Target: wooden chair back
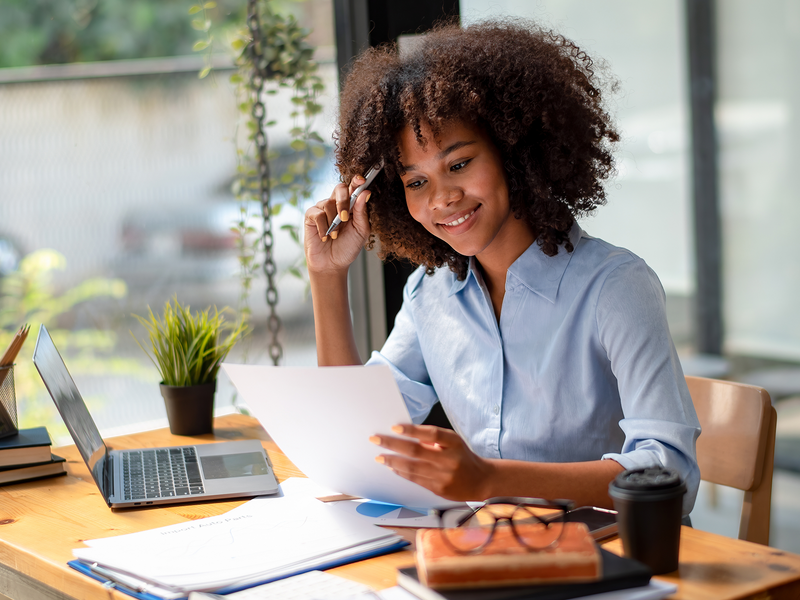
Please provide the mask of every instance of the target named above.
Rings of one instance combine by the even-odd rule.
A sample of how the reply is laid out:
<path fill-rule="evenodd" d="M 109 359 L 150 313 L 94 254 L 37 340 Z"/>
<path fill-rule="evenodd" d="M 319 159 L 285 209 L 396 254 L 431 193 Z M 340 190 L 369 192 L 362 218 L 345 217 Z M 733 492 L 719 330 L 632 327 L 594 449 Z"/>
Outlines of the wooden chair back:
<path fill-rule="evenodd" d="M 765 389 L 756 386 L 699 377 L 686 376 L 686 381 L 703 431 L 697 440 L 697 458 L 702 480 L 739 489 L 745 491 L 740 522 L 739 539 L 769 545 L 769 535 L 776 422 L 776 412 Z"/>

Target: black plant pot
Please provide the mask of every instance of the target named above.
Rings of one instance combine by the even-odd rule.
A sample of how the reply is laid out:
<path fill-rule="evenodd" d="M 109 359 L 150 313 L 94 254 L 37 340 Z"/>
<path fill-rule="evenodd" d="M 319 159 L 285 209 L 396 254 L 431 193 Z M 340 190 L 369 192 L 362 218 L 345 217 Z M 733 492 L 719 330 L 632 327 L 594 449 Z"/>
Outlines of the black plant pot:
<path fill-rule="evenodd" d="M 175 435 L 199 435 L 213 432 L 213 414 L 216 380 L 209 383 L 190 386 L 172 386 L 160 384 L 161 395 L 164 399 L 171 433 Z"/>

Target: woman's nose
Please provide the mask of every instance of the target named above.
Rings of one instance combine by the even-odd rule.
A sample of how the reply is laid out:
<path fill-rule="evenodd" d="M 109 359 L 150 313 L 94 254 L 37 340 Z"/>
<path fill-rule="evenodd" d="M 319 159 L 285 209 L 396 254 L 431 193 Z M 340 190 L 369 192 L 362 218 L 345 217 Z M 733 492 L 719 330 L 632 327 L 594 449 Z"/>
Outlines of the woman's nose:
<path fill-rule="evenodd" d="M 455 186 L 445 184 L 443 185 L 438 185 L 433 189 L 429 199 L 429 204 L 431 208 L 440 208 L 445 207 L 459 200 L 464 195 L 461 189 Z"/>

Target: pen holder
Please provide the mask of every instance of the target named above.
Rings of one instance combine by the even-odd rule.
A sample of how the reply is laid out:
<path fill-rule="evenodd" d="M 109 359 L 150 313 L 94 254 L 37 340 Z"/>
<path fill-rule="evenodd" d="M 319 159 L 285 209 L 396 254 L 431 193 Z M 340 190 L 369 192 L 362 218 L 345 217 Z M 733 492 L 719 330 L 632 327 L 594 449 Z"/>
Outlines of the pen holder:
<path fill-rule="evenodd" d="M 0 438 L 9 436 L 18 433 L 18 421 L 16 405 L 14 378 L 14 364 L 6 366 L 0 367 Z"/>

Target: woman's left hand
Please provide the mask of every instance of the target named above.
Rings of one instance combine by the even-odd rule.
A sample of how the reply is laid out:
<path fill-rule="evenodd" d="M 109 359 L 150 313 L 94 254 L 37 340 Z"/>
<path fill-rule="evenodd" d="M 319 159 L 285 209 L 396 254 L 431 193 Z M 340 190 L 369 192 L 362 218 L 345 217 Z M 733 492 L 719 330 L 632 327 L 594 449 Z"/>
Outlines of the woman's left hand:
<path fill-rule="evenodd" d="M 405 437 L 399 438 L 384 435 L 371 437 L 369 441 L 398 454 L 382 454 L 375 458 L 403 477 L 428 489 L 446 499 L 456 501 L 481 501 L 490 496 L 488 492 L 492 469 L 490 461 L 475 454 L 458 434 L 451 430 L 428 425 L 403 424 L 395 426 L 391 430 Z"/>

